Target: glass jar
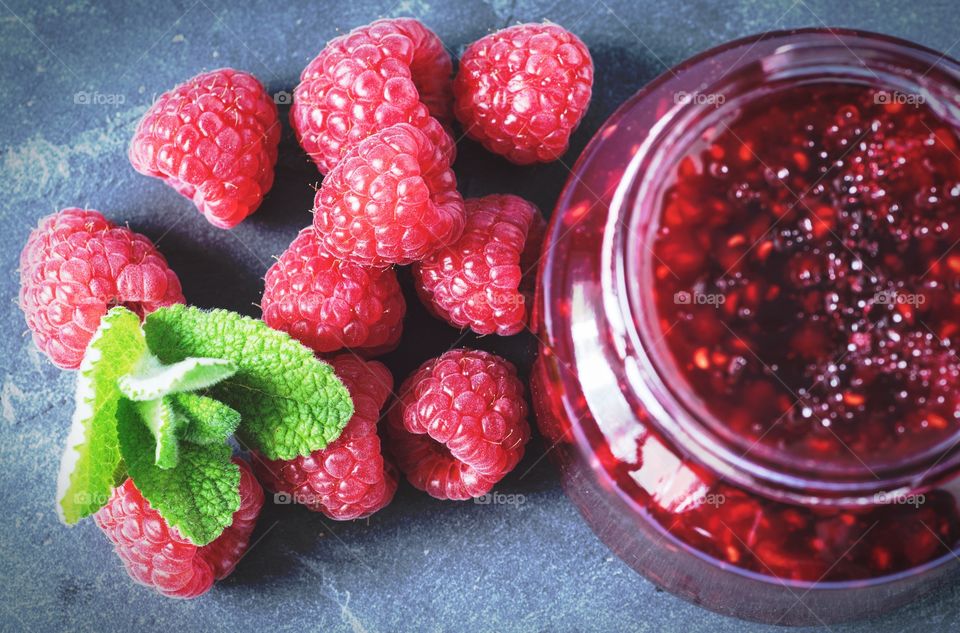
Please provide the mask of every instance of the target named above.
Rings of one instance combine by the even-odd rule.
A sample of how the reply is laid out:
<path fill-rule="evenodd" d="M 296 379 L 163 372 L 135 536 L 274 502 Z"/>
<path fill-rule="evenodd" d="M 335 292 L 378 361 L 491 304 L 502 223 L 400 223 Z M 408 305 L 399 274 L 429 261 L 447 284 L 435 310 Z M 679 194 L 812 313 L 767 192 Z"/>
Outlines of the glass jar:
<path fill-rule="evenodd" d="M 539 274 L 536 320 L 541 346 L 531 382 L 537 418 L 567 492 L 596 534 L 630 566 L 682 598 L 725 614 L 784 625 L 828 623 L 868 616 L 893 608 L 954 578 L 960 534 L 956 475 L 960 461 L 960 368 L 944 355 L 953 354 L 951 305 L 960 287 L 960 257 L 951 258 L 952 206 L 960 203 L 960 182 L 947 184 L 941 162 L 960 159 L 960 65 L 933 51 L 889 37 L 846 30 L 808 29 L 752 36 L 706 52 L 661 75 L 623 105 L 597 133 L 575 166 L 551 221 Z M 865 127 L 864 134 L 890 129 L 911 130 L 917 139 L 842 137 L 832 149 L 783 137 L 783 127 L 834 132 L 849 119 Z M 850 335 L 849 359 L 828 364 L 837 373 L 796 396 L 796 378 L 816 364 L 803 355 L 832 351 L 838 331 Z M 706 295 L 701 274 L 712 266 L 745 271 L 719 293 Z M 910 304 L 900 277 L 921 266 L 934 272 L 913 278 L 931 298 L 928 305 Z M 771 313 L 782 289 L 795 302 L 814 297 L 807 312 Z M 791 217 L 786 191 L 828 216 Z M 876 257 L 882 272 L 869 275 L 843 248 Z M 712 185 L 728 176 L 750 184 L 730 188 L 729 198 L 711 197 Z M 865 320 L 887 337 L 858 351 Z M 904 187 L 918 188 L 916 206 L 889 202 Z M 750 388 L 732 387 L 743 366 L 756 373 Z M 761 279 L 764 292 L 746 309 L 751 277 Z M 824 108 L 852 100 L 858 104 L 836 108 L 837 124 L 823 121 Z M 824 159 L 819 178 L 802 179 L 812 160 Z M 811 338 L 805 327 L 824 325 L 833 338 Z M 711 362 L 723 367 L 718 383 L 703 377 Z M 800 252 L 825 266 L 792 267 Z M 758 153 L 791 161 L 790 168 L 760 160 Z M 792 260 L 763 266 L 764 251 Z M 763 217 L 759 231 L 733 232 Z M 727 352 L 741 344 L 743 358 L 733 363 Z M 774 320 L 773 338 L 755 323 Z M 844 387 L 863 387 L 863 374 L 873 381 L 863 394 Z M 839 207 L 821 204 L 827 194 L 839 196 Z M 686 250 L 670 250 L 675 240 L 687 240 Z M 921 315 L 929 320 L 930 336 L 920 330 Z M 914 342 L 900 344 L 908 325 Z M 762 340 L 766 348 L 755 354 L 750 345 Z M 897 252 L 882 250 L 887 237 Z M 854 299 L 876 290 L 873 300 Z M 944 215 L 931 230 L 927 220 Z"/>

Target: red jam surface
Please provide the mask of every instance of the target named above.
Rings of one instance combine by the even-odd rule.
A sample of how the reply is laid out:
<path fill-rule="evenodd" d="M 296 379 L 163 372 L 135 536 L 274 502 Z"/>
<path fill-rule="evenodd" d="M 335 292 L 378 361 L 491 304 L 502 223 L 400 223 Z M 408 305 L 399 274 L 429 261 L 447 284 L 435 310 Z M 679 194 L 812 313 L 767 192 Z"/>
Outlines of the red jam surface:
<path fill-rule="evenodd" d="M 659 229 L 653 246 L 656 309 L 665 344 L 694 397 L 716 419 L 712 430 L 747 453 L 753 451 L 780 461 L 842 472 L 888 465 L 949 446 L 960 425 L 960 204 L 960 142 L 955 129 L 914 96 L 894 94 L 855 84 L 824 83 L 786 88 L 739 110 L 704 134 L 679 163 L 662 190 Z M 798 511 L 764 519 L 747 507 L 755 504 L 745 499 L 742 514 L 723 520 L 754 525 L 748 534 L 770 528 L 773 537 L 760 546 L 771 552 L 764 563 L 774 567 L 790 551 L 790 565 L 805 561 L 788 575 L 814 579 L 840 552 L 807 558 L 819 543 L 852 543 L 835 537 L 859 519 L 840 515 L 811 532 L 808 540 L 789 541 L 788 535 L 806 521 Z M 919 543 L 899 558 L 880 550 L 832 570 L 830 576 L 849 577 L 914 563 L 940 548 L 917 523 Z M 744 564 L 742 553 L 721 552 L 731 563 Z M 726 513 L 737 514 L 737 501 Z"/>

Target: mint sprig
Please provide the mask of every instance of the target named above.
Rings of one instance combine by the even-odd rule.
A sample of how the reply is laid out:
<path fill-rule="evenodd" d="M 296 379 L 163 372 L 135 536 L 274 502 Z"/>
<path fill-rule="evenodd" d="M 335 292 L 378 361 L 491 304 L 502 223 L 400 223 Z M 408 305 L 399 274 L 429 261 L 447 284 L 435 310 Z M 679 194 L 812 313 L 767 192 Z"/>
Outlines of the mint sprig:
<path fill-rule="evenodd" d="M 349 393 L 327 364 L 316 359 L 311 351 L 285 334 L 270 329 L 263 323 L 222 309 L 208 312 L 176 305 L 156 311 L 142 325 L 137 315 L 122 307 L 110 309 L 91 341 L 78 375 L 76 413 L 61 467 L 57 508 L 64 522 L 73 523 L 105 506 L 114 487 L 129 477 L 163 519 L 193 543 L 202 546 L 218 537 L 239 507 L 239 469 L 231 460 L 232 451 L 226 439 L 236 432 L 272 460 L 310 454 L 337 438 L 354 411 Z"/>
<path fill-rule="evenodd" d="M 164 363 L 177 363 L 189 357 L 219 358 L 233 363 L 237 369 L 236 374 L 211 388 L 209 394 L 238 411 L 242 418 L 238 434 L 243 441 L 269 459 L 291 459 L 321 449 L 338 437 L 353 413 L 353 403 L 346 388 L 335 375 L 331 366 L 317 359 L 311 350 L 284 333 L 271 329 L 264 322 L 224 310 L 206 311 L 191 307 L 177 305 L 155 311 L 146 318 L 144 328 L 150 350 Z"/>

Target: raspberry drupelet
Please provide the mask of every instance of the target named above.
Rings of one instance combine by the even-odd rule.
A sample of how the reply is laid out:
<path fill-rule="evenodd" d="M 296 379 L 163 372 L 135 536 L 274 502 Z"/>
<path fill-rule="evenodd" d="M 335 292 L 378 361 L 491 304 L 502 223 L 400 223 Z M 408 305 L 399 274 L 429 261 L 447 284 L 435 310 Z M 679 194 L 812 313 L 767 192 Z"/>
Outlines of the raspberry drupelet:
<path fill-rule="evenodd" d="M 162 255 L 148 238 L 125 227 L 117 227 L 96 210 L 69 208 L 44 218 L 30 235 L 20 257 L 20 285 L 19 301 L 35 343 L 58 367 L 72 370 L 79 366 L 88 343 L 106 312 L 114 305 L 123 305 L 142 317 L 160 307 L 185 302 L 179 280 Z"/>
<path fill-rule="evenodd" d="M 593 82 L 593 64 L 588 49 L 580 39 L 558 25 L 546 23 L 516 25 L 491 34 L 471 44 L 463 54 L 454 83 L 455 113 L 468 136 L 482 143 L 485 148 L 518 164 L 554 161 L 567 151 L 570 135 L 578 126 L 589 105 Z"/>
<path fill-rule="evenodd" d="M 349 354 L 335 356 L 331 361 L 337 375 L 348 388 L 354 403 L 354 414 L 339 437 L 324 449 L 290 460 L 266 460 L 259 457 L 253 466 L 260 479 L 269 490 L 289 495 L 294 501 L 336 520 L 350 520 L 369 516 L 389 504 L 397 488 L 398 479 L 395 467 L 382 456 L 377 427 L 381 410 L 391 393 L 394 382 L 389 371 L 381 362 L 364 361 Z"/>
<path fill-rule="evenodd" d="M 354 146 L 325 178 L 316 194 L 313 225 L 319 234 L 323 246 L 332 256 L 361 265 L 375 267 L 409 264 L 422 259 L 439 248 L 458 239 L 463 231 L 466 219 L 463 200 L 456 188 L 456 178 L 450 167 L 449 158 L 420 130 L 407 123 L 400 123 L 378 131 Z"/>
<path fill-rule="evenodd" d="M 453 141 L 442 125 L 451 121 L 452 88 L 451 84 L 452 62 L 440 39 L 419 21 L 408 17 L 375 21 L 331 40 L 316 58 L 302 71 L 300 84 L 294 90 L 294 102 L 290 114 L 291 124 L 301 145 L 323 174 L 328 173 L 352 146 L 379 130 L 397 123 L 409 123 L 422 130 L 452 162 L 455 149 Z"/>
<path fill-rule="evenodd" d="M 161 95 L 140 121 L 129 149 L 129 158 L 136 171 L 162 180 L 193 202 L 210 223 L 220 228 L 232 228 L 256 210 L 273 183 L 281 129 L 274 101 L 253 75 L 231 69 L 220 69 L 199 75 Z"/>
<path fill-rule="evenodd" d="M 207 592 L 215 582 L 228 576 L 245 553 L 264 500 L 263 491 L 246 462 L 235 458 L 241 474 L 239 488 L 241 501 L 239 509 L 233 514 L 233 522 L 215 540 L 204 546 L 198 547 L 180 535 L 176 528 L 170 528 L 160 514 L 150 506 L 130 478 L 114 490 L 108 503 L 94 515 L 95 521 L 114 546 L 130 577 L 138 583 L 153 588 L 165 596 L 176 598 L 195 598 Z"/>
<path fill-rule="evenodd" d="M 519 333 L 526 324 L 533 294 L 535 270 L 545 225 L 541 212 L 531 203 L 515 195 L 492 195 L 482 198 L 465 200 L 467 223 L 463 234 L 458 241 L 440 249 L 413 267 L 418 295 L 432 312 L 455 327 L 468 328 L 481 335 L 496 333 L 505 336 Z"/>
<path fill-rule="evenodd" d="M 518 464 L 530 437 L 523 383 L 517 377 L 515 366 L 507 361 L 487 352 L 464 349 L 455 349 L 425 363 L 402 384 L 399 394 L 399 403 L 389 412 L 387 428 L 390 452 L 412 485 L 436 498 L 462 500 L 484 495 Z"/>
<path fill-rule="evenodd" d="M 368 355 L 374 355 L 392 350 L 399 343 L 406 304 L 394 270 L 363 267 L 331 256 L 323 249 L 313 227 L 303 229 L 267 273 L 261 305 L 264 321 L 272 328 L 284 331 L 319 353 L 331 352 L 346 347 Z"/>

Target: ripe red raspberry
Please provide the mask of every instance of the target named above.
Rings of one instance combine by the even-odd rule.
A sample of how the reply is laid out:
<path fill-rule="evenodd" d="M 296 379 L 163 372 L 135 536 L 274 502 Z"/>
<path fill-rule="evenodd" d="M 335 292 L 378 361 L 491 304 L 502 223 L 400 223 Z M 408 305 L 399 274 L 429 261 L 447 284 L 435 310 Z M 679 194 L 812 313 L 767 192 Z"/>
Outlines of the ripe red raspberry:
<path fill-rule="evenodd" d="M 382 457 L 377 427 L 381 409 L 391 393 L 393 382 L 390 372 L 383 364 L 375 361 L 366 362 L 346 353 L 330 360 L 337 375 L 348 388 L 354 403 L 354 414 L 339 437 L 324 449 L 290 460 L 256 460 L 254 468 L 267 489 L 287 494 L 296 502 L 336 520 L 349 520 L 369 516 L 389 504 L 397 488 L 397 477 L 394 466 Z"/>
<path fill-rule="evenodd" d="M 423 258 L 440 247 L 459 239 L 465 224 L 464 202 L 456 188 L 456 180 L 448 159 L 422 131 L 403 122 L 376 132 L 353 147 L 324 179 L 315 197 L 314 226 L 320 235 L 323 246 L 332 256 L 366 266 L 385 267 L 393 264 L 406 265 Z"/>
<path fill-rule="evenodd" d="M 557 24 L 519 24 L 491 34 L 471 44 L 463 54 L 454 83 L 455 112 L 467 135 L 480 142 L 491 152 L 502 155 L 516 164 L 553 161 L 567 150 L 570 135 L 577 127 L 589 104 L 593 81 L 593 65 L 588 49 L 579 38 Z"/>
<path fill-rule="evenodd" d="M 97 524 L 113 544 L 131 578 L 138 583 L 152 587 L 165 596 L 179 598 L 193 598 L 204 594 L 214 583 L 230 574 L 246 550 L 264 500 L 263 491 L 247 464 L 235 457 L 234 462 L 240 467 L 241 477 L 239 487 L 241 502 L 239 509 L 233 514 L 233 522 L 217 539 L 199 548 L 180 535 L 176 528 L 170 528 L 160 514 L 151 507 L 130 479 L 114 490 L 108 503 L 93 516 Z"/>
<path fill-rule="evenodd" d="M 88 342 L 99 325 L 101 317 L 114 305 L 122 305 L 142 316 L 163 306 L 185 302 L 179 280 L 164 258 L 148 238 L 125 227 L 116 227 L 97 211 L 69 208 L 42 219 L 30 235 L 20 257 L 20 289 L 19 302 L 36 345 L 59 367 L 72 370 L 79 366 Z"/>
<path fill-rule="evenodd" d="M 332 257 L 321 247 L 316 231 L 310 226 L 301 231 L 288 248 L 266 274 L 265 289 L 261 303 L 263 319 L 270 327 L 287 332 L 304 344 L 321 353 L 334 351 L 346 347 L 374 355 L 392 350 L 399 343 L 406 306 L 394 269 L 368 268 Z"/>
<path fill-rule="evenodd" d="M 470 327 L 474 332 L 483 335 L 494 333 L 505 336 L 520 333 L 527 321 L 527 305 L 532 301 L 536 265 L 545 223 L 538 209 L 528 201 L 513 195 L 492 195 L 482 198 L 465 200 L 467 223 L 463 234 L 458 241 L 435 252 L 413 267 L 418 294 L 432 312 L 456 327 Z"/>
<path fill-rule="evenodd" d="M 232 228 L 256 210 L 273 183 L 281 129 L 274 101 L 253 75 L 231 69 L 220 69 L 199 75 L 161 95 L 140 121 L 129 149 L 129 158 L 135 170 L 145 175 L 160 178 L 184 196 L 191 199 L 209 222 L 220 228 Z"/>
<path fill-rule="evenodd" d="M 440 39 L 419 21 L 409 18 L 379 20 L 331 40 L 321 52 L 302 72 L 300 84 L 296 87 L 290 119 L 301 145 L 324 175 L 329 172 L 352 146 L 378 130 L 400 122 L 409 123 L 419 128 L 453 160 L 454 143 L 441 124 L 451 121 L 451 82 L 452 62 Z"/>
<path fill-rule="evenodd" d="M 399 393 L 399 403 L 390 411 L 387 427 L 390 451 L 412 485 L 439 499 L 466 499 L 484 495 L 519 462 L 530 437 L 523 383 L 518 379 L 515 367 L 508 361 L 486 352 L 463 349 L 455 349 L 425 363 L 403 383 Z"/>

